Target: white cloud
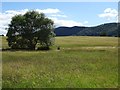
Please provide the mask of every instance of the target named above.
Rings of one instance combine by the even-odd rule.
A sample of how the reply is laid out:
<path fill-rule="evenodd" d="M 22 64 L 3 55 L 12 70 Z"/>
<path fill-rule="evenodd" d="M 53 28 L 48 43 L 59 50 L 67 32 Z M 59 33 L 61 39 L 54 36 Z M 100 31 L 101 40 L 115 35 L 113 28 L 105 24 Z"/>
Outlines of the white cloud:
<path fill-rule="evenodd" d="M 50 14 L 62 12 L 58 9 L 52 9 L 48 8 L 50 9 L 42 9 L 44 10 L 37 9 L 35 10 L 41 13 L 41 12 L 44 13 L 48 14 L 46 13 Z"/>
<path fill-rule="evenodd" d="M 25 14 L 28 10 L 29 9 L 26 9 L 22 10 L 18 10 L 14 11 L 16 10 L 10 10 L 4 12 L 7 14 L 16 15 L 21 14 Z"/>
<path fill-rule="evenodd" d="M 4 29 L 8 27 L 8 24 L 10 24 L 11 20 L 12 17 L 16 15 L 21 14 L 23 15 L 24 14 L 28 11 L 30 11 L 28 9 L 25 9 L 21 10 L 8 10 L 3 13 L 0 13 L 0 34 L 5 34 L 8 32 Z M 40 12 L 38 13 L 52 14 L 56 14 L 62 12 L 58 9 L 53 9 L 50 8 L 46 9 L 38 9 L 34 10 Z"/>
<path fill-rule="evenodd" d="M 118 11 L 116 9 L 106 8 L 103 13 L 98 15 L 98 16 L 102 18 L 107 18 L 105 19 L 110 20 L 117 19 L 118 15 Z"/>
<path fill-rule="evenodd" d="M 88 21 L 84 21 L 84 24 L 88 24 Z"/>
<path fill-rule="evenodd" d="M 36 9 L 34 10 L 40 13 L 51 14 L 62 12 L 58 9 L 53 9 L 49 8 L 47 9 Z M 6 13 L 15 15 L 18 14 L 24 14 L 28 11 L 30 10 L 27 9 L 23 9 L 25 10 L 10 10 L 6 11 Z"/>
<path fill-rule="evenodd" d="M 56 26 L 65 26 L 69 27 L 76 26 L 83 26 L 83 24 L 79 22 L 77 22 L 73 20 L 58 19 L 59 17 L 64 18 L 68 17 L 62 13 L 59 9 L 52 9 L 48 8 L 50 9 L 41 9 L 43 10 L 39 9 L 34 9 L 40 13 L 42 12 L 43 13 L 47 14 L 47 16 L 51 18 L 54 22 Z M 4 36 L 7 32 L 8 31 L 4 29 L 7 28 L 8 28 L 8 24 L 10 24 L 11 20 L 11 18 L 15 15 L 22 14 L 22 15 L 26 13 L 26 12 L 30 10 L 26 9 L 23 9 L 25 10 L 8 10 L 3 13 L 0 13 L 0 34 L 4 34 Z M 84 23 L 88 23 L 86 20 Z"/>
<path fill-rule="evenodd" d="M 55 17 L 61 17 L 66 18 L 68 16 L 64 15 L 58 14 L 54 14 L 50 16 Z"/>
<path fill-rule="evenodd" d="M 55 18 L 50 17 L 55 23 L 56 26 L 65 26 L 69 27 L 76 26 L 83 26 L 83 24 L 82 23 L 71 20 L 62 20 Z"/>

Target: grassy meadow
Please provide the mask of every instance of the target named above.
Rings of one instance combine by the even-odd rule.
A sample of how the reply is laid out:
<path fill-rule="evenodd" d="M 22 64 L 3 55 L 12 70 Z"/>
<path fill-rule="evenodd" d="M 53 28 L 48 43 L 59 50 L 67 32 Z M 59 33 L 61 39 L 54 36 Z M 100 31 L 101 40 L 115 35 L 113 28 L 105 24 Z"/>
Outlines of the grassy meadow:
<path fill-rule="evenodd" d="M 0 52 L 1 54 L 2 52 L 2 87 L 5 88 L 113 88 L 118 87 L 118 52 L 117 48 L 118 42 L 118 38 L 116 37 L 97 37 L 77 36 L 69 36 L 67 37 L 56 37 L 55 41 L 55 45 L 53 46 L 51 50 L 47 51 L 10 51 L 6 51 Z M 7 48 L 8 48 L 6 37 L 2 37 L 2 48 L 6 49 Z M 57 46 L 60 46 L 61 50 L 57 50 Z"/>

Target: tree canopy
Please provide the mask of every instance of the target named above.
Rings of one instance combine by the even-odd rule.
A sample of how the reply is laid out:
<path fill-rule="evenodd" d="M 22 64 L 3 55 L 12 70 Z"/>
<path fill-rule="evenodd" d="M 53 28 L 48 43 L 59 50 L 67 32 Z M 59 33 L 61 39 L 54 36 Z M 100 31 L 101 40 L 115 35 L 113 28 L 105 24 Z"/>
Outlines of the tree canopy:
<path fill-rule="evenodd" d="M 38 47 L 49 49 L 49 46 L 53 45 L 54 41 L 54 35 L 55 37 L 54 30 L 54 22 L 50 19 L 46 17 L 45 18 L 45 14 L 36 12 L 37 11 L 29 11 L 23 15 L 17 15 L 13 17 L 12 18 L 11 23 L 9 25 L 8 31 L 6 36 L 9 38 L 7 38 L 8 44 L 12 49 L 35 49 L 36 45 L 38 45 Z"/>

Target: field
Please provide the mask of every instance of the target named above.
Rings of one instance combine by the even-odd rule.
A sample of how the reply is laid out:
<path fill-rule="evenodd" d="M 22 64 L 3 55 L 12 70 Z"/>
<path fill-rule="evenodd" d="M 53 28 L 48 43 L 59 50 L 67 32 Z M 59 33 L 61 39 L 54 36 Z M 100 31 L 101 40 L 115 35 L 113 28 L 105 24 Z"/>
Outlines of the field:
<path fill-rule="evenodd" d="M 118 42 L 118 38 L 116 37 L 100 37 L 74 36 L 70 36 L 68 37 L 56 37 L 55 41 L 55 45 L 53 46 L 51 50 L 47 51 L 3 51 L 2 54 L 2 64 L 3 68 L 2 73 L 2 82 L 3 88 L 113 88 L 118 87 L 118 52 L 117 48 Z M 6 37 L 2 37 L 2 48 L 8 48 L 6 40 Z M 61 50 L 57 50 L 57 46 L 60 46 Z"/>

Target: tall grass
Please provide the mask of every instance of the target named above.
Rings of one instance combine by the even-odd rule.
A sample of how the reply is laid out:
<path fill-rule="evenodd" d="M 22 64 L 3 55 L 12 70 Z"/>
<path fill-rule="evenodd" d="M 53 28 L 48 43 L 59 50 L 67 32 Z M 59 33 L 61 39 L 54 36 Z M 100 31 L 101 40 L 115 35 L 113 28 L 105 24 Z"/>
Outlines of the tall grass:
<path fill-rule="evenodd" d="M 111 37 L 56 37 L 56 45 L 62 46 L 60 50 L 56 50 L 56 46 L 52 46 L 52 50 L 48 51 L 4 51 L 2 52 L 3 58 L 3 88 L 105 88 L 109 87 L 110 88 L 114 88 L 118 86 L 118 54 L 116 46 L 117 46 L 117 38 Z M 102 48 L 104 46 L 113 46 L 110 48 Z M 96 46 L 101 46 L 101 48 L 94 48 Z M 93 47 L 91 48 L 87 48 L 88 47 Z M 7 42 L 3 42 L 4 44 Z M 82 47 L 86 47 L 86 48 L 82 48 Z M 116 48 L 111 48 L 114 47 Z"/>

